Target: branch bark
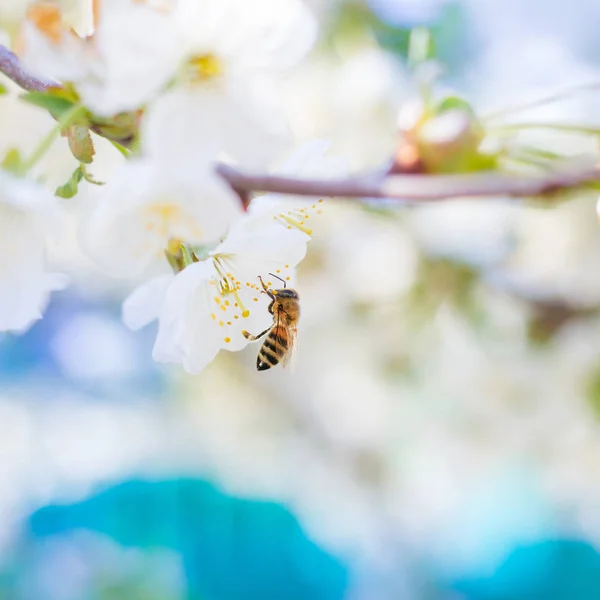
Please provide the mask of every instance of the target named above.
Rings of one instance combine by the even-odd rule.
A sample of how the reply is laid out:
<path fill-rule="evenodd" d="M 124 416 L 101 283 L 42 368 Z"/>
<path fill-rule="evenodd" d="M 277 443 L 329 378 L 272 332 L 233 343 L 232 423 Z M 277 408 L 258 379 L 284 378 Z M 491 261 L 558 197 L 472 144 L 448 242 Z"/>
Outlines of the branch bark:
<path fill-rule="evenodd" d="M 216 168 L 218 174 L 226 180 L 237 193 L 257 191 L 306 196 L 361 198 L 383 198 L 417 202 L 422 202 L 465 197 L 512 197 L 517 198 L 552 195 L 559 192 L 580 188 L 591 183 L 600 183 L 600 166 L 566 166 L 543 175 L 534 176 L 514 175 L 493 172 L 453 175 L 395 175 L 382 178 L 381 175 L 341 179 L 317 180 L 308 180 L 257 174 L 246 174 L 229 165 L 219 164 Z"/>
<path fill-rule="evenodd" d="M 42 92 L 51 87 L 60 87 L 59 84 L 49 80 L 45 80 L 34 76 L 28 72 L 23 66 L 19 58 L 6 47 L 0 45 L 0 71 L 22 88 L 27 91 L 38 91 Z"/>

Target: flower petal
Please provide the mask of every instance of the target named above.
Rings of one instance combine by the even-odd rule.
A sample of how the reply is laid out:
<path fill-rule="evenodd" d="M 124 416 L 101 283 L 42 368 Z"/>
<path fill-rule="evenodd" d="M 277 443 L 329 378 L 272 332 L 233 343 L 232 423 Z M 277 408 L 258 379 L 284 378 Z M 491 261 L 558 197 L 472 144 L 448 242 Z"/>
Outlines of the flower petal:
<path fill-rule="evenodd" d="M 144 327 L 159 317 L 165 298 L 168 287 L 173 279 L 174 275 L 168 274 L 150 280 L 137 287 L 125 300 L 122 307 L 122 318 L 125 325 L 130 329 L 135 331 Z"/>

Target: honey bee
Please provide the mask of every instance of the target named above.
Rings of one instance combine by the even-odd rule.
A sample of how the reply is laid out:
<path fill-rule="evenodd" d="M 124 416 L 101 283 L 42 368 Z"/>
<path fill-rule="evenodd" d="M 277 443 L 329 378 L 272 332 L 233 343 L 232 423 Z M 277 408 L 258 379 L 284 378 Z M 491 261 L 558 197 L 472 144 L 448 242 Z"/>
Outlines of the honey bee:
<path fill-rule="evenodd" d="M 297 324 L 300 316 L 299 297 L 297 292 L 292 289 L 288 289 L 284 280 L 270 273 L 274 277 L 281 280 L 284 285 L 283 289 L 270 289 L 259 276 L 264 292 L 272 299 L 268 309 L 269 313 L 273 315 L 273 323 L 268 329 L 257 335 L 252 335 L 246 331 L 242 332 L 246 339 L 254 341 L 268 334 L 260 349 L 257 358 L 257 370 L 262 371 L 269 369 L 281 362 L 284 368 L 288 363 L 296 343 L 297 333 Z"/>

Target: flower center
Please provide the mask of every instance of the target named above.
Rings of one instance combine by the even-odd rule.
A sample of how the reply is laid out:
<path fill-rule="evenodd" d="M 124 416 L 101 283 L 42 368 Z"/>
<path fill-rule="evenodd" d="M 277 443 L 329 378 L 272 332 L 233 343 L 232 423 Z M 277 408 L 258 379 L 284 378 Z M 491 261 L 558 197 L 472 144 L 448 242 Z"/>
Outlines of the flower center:
<path fill-rule="evenodd" d="M 175 204 L 169 203 L 157 203 L 147 206 L 145 210 L 146 223 L 145 227 L 147 231 L 155 233 L 162 237 L 167 237 L 174 221 L 182 219 L 182 215 L 180 207 Z"/>
<path fill-rule="evenodd" d="M 188 62 L 186 66 L 186 72 L 187 76 L 192 83 L 203 83 L 215 79 L 221 75 L 223 70 L 221 61 L 212 53 L 207 53 L 205 54 L 193 56 Z"/>
<path fill-rule="evenodd" d="M 212 261 L 219 278 L 215 285 L 219 295 L 215 297 L 215 302 L 223 312 L 227 312 L 232 303 L 234 312 L 239 312 L 239 315 L 234 316 L 235 320 L 240 316 L 245 319 L 251 315 L 250 311 L 244 304 L 239 293 L 242 288 L 242 282 L 233 275 L 231 265 L 232 255 L 215 254 L 211 256 Z M 245 286 L 258 291 L 259 289 L 255 283 L 245 282 Z M 231 297 L 231 302 L 225 298 Z M 224 297 L 225 301 L 221 302 Z"/>

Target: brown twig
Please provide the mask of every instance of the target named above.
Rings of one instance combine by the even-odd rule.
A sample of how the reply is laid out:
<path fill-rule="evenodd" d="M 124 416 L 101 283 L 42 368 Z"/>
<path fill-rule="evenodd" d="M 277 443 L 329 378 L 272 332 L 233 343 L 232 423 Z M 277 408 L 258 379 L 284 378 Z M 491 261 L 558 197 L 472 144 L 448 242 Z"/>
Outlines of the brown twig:
<path fill-rule="evenodd" d="M 228 165 L 219 164 L 215 169 L 236 191 L 257 191 L 306 196 L 361 198 L 384 198 L 411 201 L 430 201 L 463 197 L 527 197 L 547 195 L 580 187 L 590 183 L 600 183 L 600 168 L 596 166 L 575 167 L 571 165 L 542 175 L 513 175 L 491 172 L 455 175 L 395 175 L 387 177 L 373 176 L 340 179 L 314 180 L 298 179 L 258 174 L 246 174 Z"/>
<path fill-rule="evenodd" d="M 299 179 L 260 174 L 247 174 L 229 165 L 219 164 L 215 170 L 239 195 L 246 203 L 252 192 L 267 192 L 294 195 L 328 197 L 365 198 L 386 198 L 417 202 L 466 197 L 526 197 L 548 195 L 581 187 L 591 183 L 600 183 L 600 166 L 569 164 L 542 175 L 513 175 L 494 172 L 452 175 L 419 175 L 413 174 L 384 176 L 380 173 L 340 179 L 313 180 Z M 0 45 L 0 71 L 27 91 L 44 91 L 51 87 L 59 87 L 55 83 L 32 76 L 23 66 L 18 57 L 5 47 Z"/>
<path fill-rule="evenodd" d="M 45 91 L 51 87 L 61 87 L 52 81 L 39 78 L 32 75 L 24 68 L 19 58 L 6 47 L 0 45 L 0 71 L 26 91 Z"/>

